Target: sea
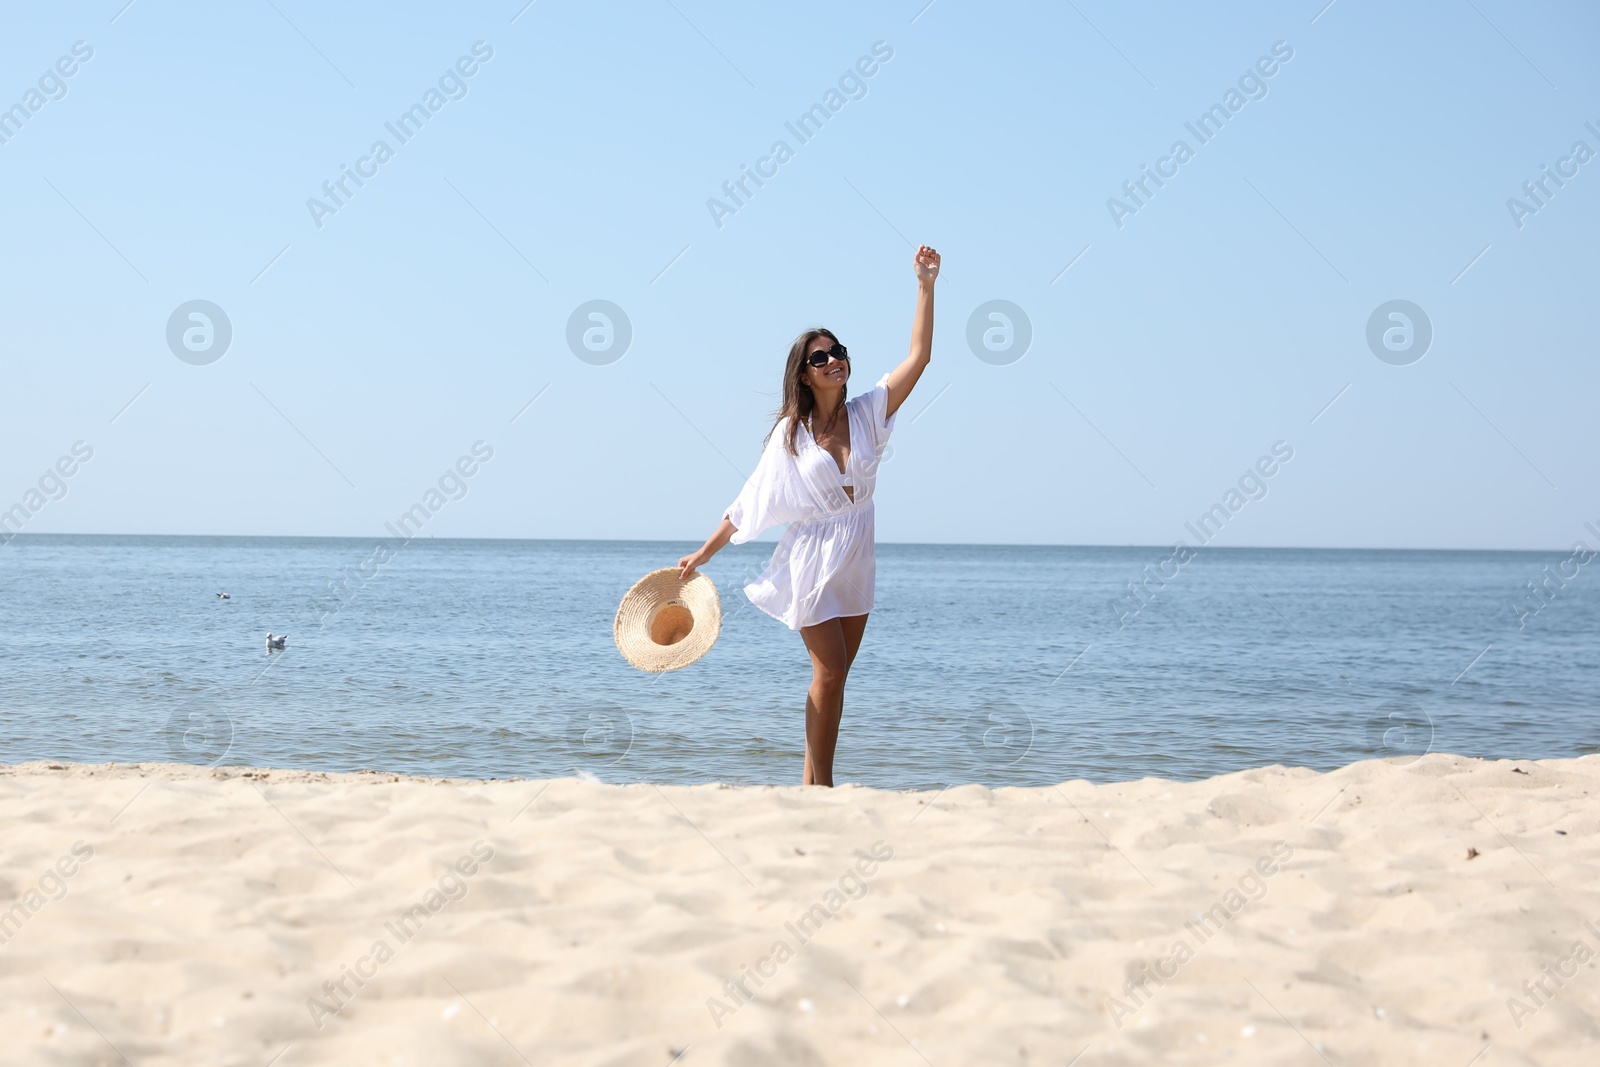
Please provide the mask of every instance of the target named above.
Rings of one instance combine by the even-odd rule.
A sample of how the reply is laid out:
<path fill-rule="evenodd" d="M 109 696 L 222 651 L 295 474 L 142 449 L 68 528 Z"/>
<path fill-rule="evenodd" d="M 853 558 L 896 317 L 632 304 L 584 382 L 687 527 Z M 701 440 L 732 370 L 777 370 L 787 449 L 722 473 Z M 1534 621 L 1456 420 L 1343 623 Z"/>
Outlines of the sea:
<path fill-rule="evenodd" d="M 614 644 L 613 618 L 631 584 L 696 547 L 682 542 L 416 539 L 405 543 L 339 538 L 17 535 L 0 550 L 0 761 L 169 762 L 495 779 L 572 776 L 609 782 L 798 784 L 810 664 L 800 636 L 753 607 L 741 590 L 766 564 L 770 541 L 727 547 L 704 569 L 720 592 L 722 631 L 707 655 L 684 669 L 652 675 L 630 666 Z M 875 607 L 847 684 L 835 780 L 896 789 L 1056 784 L 1067 780 L 1192 779 L 1275 764 L 1326 770 L 1369 758 L 1407 765 L 1429 751 L 1488 758 L 1573 757 L 1600 751 L 1600 564 L 1563 552 L 1204 548 L 1180 561 L 1170 548 L 879 544 Z M 288 637 L 281 652 L 266 648 L 268 631 Z"/>

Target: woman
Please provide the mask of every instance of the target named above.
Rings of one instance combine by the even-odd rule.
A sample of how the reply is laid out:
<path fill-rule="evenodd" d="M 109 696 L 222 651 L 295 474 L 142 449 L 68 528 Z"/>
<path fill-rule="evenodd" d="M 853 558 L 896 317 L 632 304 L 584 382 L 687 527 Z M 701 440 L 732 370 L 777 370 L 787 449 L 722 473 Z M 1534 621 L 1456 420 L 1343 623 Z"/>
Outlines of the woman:
<path fill-rule="evenodd" d="M 728 543 L 743 543 L 778 524 L 790 523 L 765 571 L 744 590 L 753 604 L 801 634 L 813 664 L 813 678 L 806 700 L 806 749 L 802 783 L 833 786 L 833 759 L 842 715 L 844 682 L 859 647 L 873 602 L 875 579 L 874 508 L 872 499 L 878 465 L 898 411 L 931 360 L 934 284 L 941 264 L 938 252 L 923 244 L 913 258 L 919 288 L 908 357 L 861 396 L 845 401 L 851 366 L 846 349 L 828 329 L 810 329 L 793 342 L 786 365 L 782 403 L 756 469 L 714 533 L 698 551 L 679 559 L 680 577 L 687 578 Z"/>

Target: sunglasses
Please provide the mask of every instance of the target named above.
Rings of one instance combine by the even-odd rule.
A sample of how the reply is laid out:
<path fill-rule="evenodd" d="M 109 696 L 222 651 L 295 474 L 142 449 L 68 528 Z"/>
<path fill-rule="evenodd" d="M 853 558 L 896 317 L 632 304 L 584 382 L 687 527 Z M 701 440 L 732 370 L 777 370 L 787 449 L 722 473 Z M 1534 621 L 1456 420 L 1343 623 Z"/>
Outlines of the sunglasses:
<path fill-rule="evenodd" d="M 821 350 L 811 353 L 807 358 L 807 362 L 814 367 L 824 367 L 832 357 L 842 362 L 848 362 L 849 357 L 845 346 L 837 343 L 831 349 Z"/>

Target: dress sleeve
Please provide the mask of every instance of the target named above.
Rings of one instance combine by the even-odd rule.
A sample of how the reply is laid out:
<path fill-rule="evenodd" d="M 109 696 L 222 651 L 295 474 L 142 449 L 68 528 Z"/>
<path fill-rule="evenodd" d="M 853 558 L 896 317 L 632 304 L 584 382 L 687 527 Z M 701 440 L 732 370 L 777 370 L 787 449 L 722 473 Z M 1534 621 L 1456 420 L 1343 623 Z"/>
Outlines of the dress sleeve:
<path fill-rule="evenodd" d="M 799 475 L 796 457 L 788 453 L 786 445 L 787 420 L 779 423 L 771 432 L 755 472 L 749 477 L 735 501 L 726 509 L 725 516 L 736 528 L 729 543 L 743 544 L 775 526 L 810 517 L 816 508 Z"/>
<path fill-rule="evenodd" d="M 887 415 L 889 374 L 885 373 L 863 398 L 869 430 L 873 436 L 874 452 L 881 455 L 888 442 L 896 417 Z"/>

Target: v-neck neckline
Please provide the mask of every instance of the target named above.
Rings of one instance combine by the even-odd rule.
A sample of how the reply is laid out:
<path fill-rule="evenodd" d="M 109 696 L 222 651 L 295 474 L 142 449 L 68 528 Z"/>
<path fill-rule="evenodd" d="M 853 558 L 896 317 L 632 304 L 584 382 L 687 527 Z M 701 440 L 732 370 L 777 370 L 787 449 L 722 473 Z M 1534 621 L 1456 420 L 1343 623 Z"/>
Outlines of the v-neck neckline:
<path fill-rule="evenodd" d="M 851 413 L 848 401 L 845 402 L 843 414 L 845 419 L 845 426 L 849 436 L 849 449 L 846 456 L 844 467 L 841 469 L 834 457 L 828 450 L 822 447 L 815 437 L 809 424 L 805 425 L 809 438 L 814 446 L 830 461 L 830 466 L 836 470 L 841 481 L 848 475 L 849 461 L 854 452 L 854 434 L 850 419 Z"/>

